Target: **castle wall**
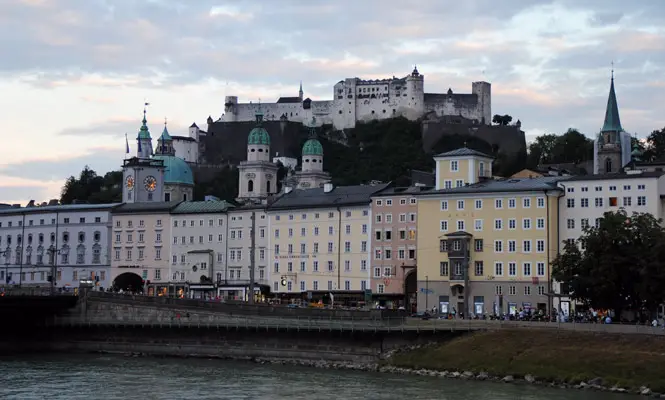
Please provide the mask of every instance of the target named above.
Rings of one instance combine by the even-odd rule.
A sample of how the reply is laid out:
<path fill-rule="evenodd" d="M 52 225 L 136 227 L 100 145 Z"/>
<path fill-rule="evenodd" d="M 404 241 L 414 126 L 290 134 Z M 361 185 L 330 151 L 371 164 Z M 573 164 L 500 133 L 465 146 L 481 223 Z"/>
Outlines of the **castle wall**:
<path fill-rule="evenodd" d="M 491 97 L 490 84 L 485 82 L 473 82 L 471 94 L 424 94 L 424 76 L 415 72 L 405 77 L 376 80 L 363 80 L 356 78 L 348 78 L 335 84 L 333 88 L 333 99 L 326 101 L 311 101 L 308 108 L 303 107 L 303 102 L 291 103 L 273 103 L 260 105 L 266 121 L 277 121 L 283 114 L 292 122 L 310 122 L 313 115 L 320 123 L 331 124 L 338 130 L 354 128 L 357 121 L 365 122 L 402 116 L 413 121 L 423 116 L 426 112 L 433 111 L 439 116 L 452 115 L 483 121 L 488 125 L 491 121 Z M 226 96 L 224 121 L 253 121 L 260 104 L 238 104 L 236 96 Z"/>

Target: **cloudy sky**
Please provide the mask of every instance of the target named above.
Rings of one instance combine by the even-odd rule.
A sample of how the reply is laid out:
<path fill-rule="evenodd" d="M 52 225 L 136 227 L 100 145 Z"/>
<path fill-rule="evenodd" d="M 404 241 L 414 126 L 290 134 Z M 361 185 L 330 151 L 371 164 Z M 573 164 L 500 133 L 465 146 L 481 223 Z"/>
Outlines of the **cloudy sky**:
<path fill-rule="evenodd" d="M 64 179 L 88 165 L 101 173 L 118 168 L 124 154 L 124 133 L 134 136 L 139 128 L 144 98 L 151 103 L 148 116 L 152 134 L 160 132 L 166 116 L 172 134 L 186 134 L 186 129 L 194 120 L 203 126 L 208 115 L 218 118 L 223 111 L 224 95 L 238 95 L 241 102 L 252 100 L 275 101 L 279 95 L 295 96 L 302 79 L 305 95 L 314 99 L 332 99 L 332 84 L 346 77 L 379 78 L 407 75 L 416 63 L 425 80 L 426 92 L 470 92 L 472 80 L 487 80 L 493 84 L 492 112 L 520 118 L 529 138 L 545 132 L 560 133 L 573 126 L 590 136 L 601 127 L 608 90 L 612 60 L 615 66 L 616 88 L 624 128 L 641 136 L 665 125 L 665 0 L 558 0 L 420 0 L 416 2 L 393 0 L 0 0 L 0 123 L 3 131 L 0 152 L 0 202 L 40 201 L 58 197 Z"/>

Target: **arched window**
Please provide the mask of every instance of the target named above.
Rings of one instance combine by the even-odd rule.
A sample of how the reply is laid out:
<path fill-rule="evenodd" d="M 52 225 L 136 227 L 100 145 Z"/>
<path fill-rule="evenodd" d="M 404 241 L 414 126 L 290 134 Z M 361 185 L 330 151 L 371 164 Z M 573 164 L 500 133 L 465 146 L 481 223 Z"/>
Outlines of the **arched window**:
<path fill-rule="evenodd" d="M 266 184 L 267 193 L 271 193 L 271 182 L 269 179 Z"/>
<path fill-rule="evenodd" d="M 605 172 L 608 173 L 612 172 L 612 162 L 611 158 L 607 157 L 605 161 Z"/>
<path fill-rule="evenodd" d="M 253 192 L 254 188 L 254 184 L 253 180 L 249 180 L 247 185 L 248 189 L 248 192 Z"/>

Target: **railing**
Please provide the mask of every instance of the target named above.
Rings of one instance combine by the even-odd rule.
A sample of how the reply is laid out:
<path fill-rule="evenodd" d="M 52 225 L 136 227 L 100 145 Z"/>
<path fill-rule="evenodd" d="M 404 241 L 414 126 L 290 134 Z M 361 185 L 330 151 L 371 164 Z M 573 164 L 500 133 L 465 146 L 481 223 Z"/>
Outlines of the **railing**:
<path fill-rule="evenodd" d="M 429 333 L 451 331 L 500 330 L 508 329 L 604 333 L 611 334 L 629 334 L 665 336 L 665 328 L 640 325 L 576 323 L 506 321 L 490 320 L 444 320 L 396 319 L 355 320 L 347 318 L 337 318 L 323 319 L 303 317 L 284 318 L 276 317 L 251 317 L 224 315 L 193 315 L 174 313 L 168 317 L 150 318 L 135 317 L 130 314 L 112 318 L 101 315 L 88 315 L 88 318 L 74 317 L 56 317 L 48 323 L 55 326 L 130 326 L 153 327 L 210 327 L 272 329 L 361 331 L 390 332 L 418 332 Z"/>

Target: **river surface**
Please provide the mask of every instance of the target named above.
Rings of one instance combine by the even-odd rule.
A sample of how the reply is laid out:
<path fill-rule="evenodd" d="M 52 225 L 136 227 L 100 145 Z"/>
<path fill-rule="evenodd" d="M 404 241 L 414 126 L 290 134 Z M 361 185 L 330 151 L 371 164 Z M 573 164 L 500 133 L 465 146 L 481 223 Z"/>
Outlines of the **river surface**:
<path fill-rule="evenodd" d="M 18 357 L 0 357 L 0 399 L 100 399 L 104 400 L 127 399 L 258 399 L 266 400 L 295 399 L 364 399 L 389 400 L 393 399 L 480 400 L 631 400 L 633 396 L 595 392 L 555 389 L 532 386 L 374 373 L 326 370 L 302 367 L 264 365 L 242 362 L 197 359 L 155 358 L 141 358 L 99 355 L 35 355 Z"/>

